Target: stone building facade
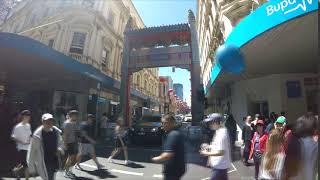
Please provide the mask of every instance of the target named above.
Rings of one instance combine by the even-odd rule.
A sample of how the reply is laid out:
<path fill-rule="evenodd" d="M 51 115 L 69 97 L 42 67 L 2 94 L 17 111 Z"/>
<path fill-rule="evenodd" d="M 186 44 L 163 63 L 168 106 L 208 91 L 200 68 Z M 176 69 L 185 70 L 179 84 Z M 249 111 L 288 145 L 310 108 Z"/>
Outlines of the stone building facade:
<path fill-rule="evenodd" d="M 124 29 L 130 16 L 133 20 L 134 28 L 141 28 L 145 27 L 143 22 L 131 0 L 121 0 L 117 1 L 101 0 L 76 0 L 72 1 L 58 0 L 25 0 L 18 3 L 11 11 L 6 21 L 0 25 L 0 31 L 13 33 L 34 39 L 66 55 L 71 57 L 75 60 L 93 67 L 108 76 L 118 81 L 121 79 L 121 74 L 122 52 L 124 40 Z M 133 88 L 139 91 L 146 96 L 155 100 L 159 100 L 159 87 L 158 68 L 144 69 L 134 74 L 131 82 Z M 112 92 L 107 90 L 100 93 L 101 97 L 111 100 L 115 102 L 119 102 L 119 96 L 118 92 Z M 143 106 L 143 102 L 139 102 L 139 100 L 134 100 L 131 105 L 138 106 Z M 95 93 L 96 89 L 92 89 L 90 93 Z"/>

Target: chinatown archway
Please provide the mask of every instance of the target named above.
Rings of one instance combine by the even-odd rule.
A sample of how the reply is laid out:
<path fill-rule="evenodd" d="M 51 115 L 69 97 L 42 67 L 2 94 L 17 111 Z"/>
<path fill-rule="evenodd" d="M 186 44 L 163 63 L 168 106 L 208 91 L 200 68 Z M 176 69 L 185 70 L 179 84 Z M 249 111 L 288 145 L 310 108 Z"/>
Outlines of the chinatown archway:
<path fill-rule="evenodd" d="M 192 11 L 189 9 L 188 19 L 189 23 L 139 29 L 132 29 L 131 23 L 132 23 L 131 19 L 128 21 L 125 32 L 125 37 L 121 75 L 120 104 L 120 115 L 124 125 L 130 125 L 130 109 L 129 105 L 130 99 L 130 80 L 133 72 L 137 72 L 145 68 L 165 67 L 174 66 L 180 68 L 189 70 L 191 75 L 191 87 L 192 91 L 191 96 L 191 109 L 193 124 L 201 121 L 203 117 L 203 102 L 204 94 L 202 82 L 200 75 L 200 63 L 196 28 L 195 21 L 195 17 Z"/>

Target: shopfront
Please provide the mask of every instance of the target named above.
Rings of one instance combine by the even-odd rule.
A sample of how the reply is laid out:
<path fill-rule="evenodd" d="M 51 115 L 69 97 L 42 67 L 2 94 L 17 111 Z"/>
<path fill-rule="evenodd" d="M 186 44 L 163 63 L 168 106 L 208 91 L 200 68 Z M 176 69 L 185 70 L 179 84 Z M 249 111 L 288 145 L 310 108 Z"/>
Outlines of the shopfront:
<path fill-rule="evenodd" d="M 267 116 L 272 112 L 278 113 L 285 112 L 288 120 L 291 121 L 309 111 L 318 113 L 319 105 L 319 101 L 315 101 L 319 90 L 319 70 L 316 68 L 319 66 L 318 53 L 318 2 L 314 0 L 306 1 L 302 0 L 292 1 L 270 1 L 264 4 L 242 20 L 233 30 L 226 40 L 224 45 L 233 45 L 238 47 L 244 58 L 245 69 L 242 73 L 238 74 L 229 73 L 217 64 L 212 68 L 211 77 L 206 89 L 206 94 L 209 106 L 206 112 L 218 111 L 224 113 L 228 111 L 233 114 L 239 125 L 243 125 L 242 119 L 245 115 L 258 113 Z"/>

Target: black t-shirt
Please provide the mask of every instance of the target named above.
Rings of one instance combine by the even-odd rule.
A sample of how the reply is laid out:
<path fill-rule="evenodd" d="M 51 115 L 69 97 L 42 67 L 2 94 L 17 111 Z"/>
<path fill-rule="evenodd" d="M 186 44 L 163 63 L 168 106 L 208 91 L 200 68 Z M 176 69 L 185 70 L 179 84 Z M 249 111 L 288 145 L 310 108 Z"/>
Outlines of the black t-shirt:
<path fill-rule="evenodd" d="M 88 123 L 84 122 L 83 122 L 80 127 L 80 129 L 81 131 L 86 133 L 90 138 L 93 138 L 93 129 L 94 131 L 93 125 L 89 125 Z M 81 139 L 81 143 L 90 143 L 90 141 L 89 141 L 84 137 L 82 135 Z"/>
<path fill-rule="evenodd" d="M 44 159 L 47 166 L 49 166 L 57 168 L 58 166 L 57 150 L 58 144 L 57 132 L 55 130 L 47 132 L 43 130 L 42 132 L 42 136 L 44 155 Z"/>
<path fill-rule="evenodd" d="M 182 176 L 185 172 L 185 161 L 184 142 L 184 138 L 182 134 L 178 131 L 176 130 L 172 130 L 167 134 L 163 147 L 163 151 L 166 152 L 173 152 L 174 154 L 173 158 L 164 163 L 164 168 L 163 170 L 166 175 L 178 176 Z"/>
<path fill-rule="evenodd" d="M 253 132 L 253 131 L 250 126 L 249 126 L 245 124 L 243 128 L 243 133 L 242 131 L 243 135 L 242 133 L 242 139 L 245 141 L 251 141 L 252 140 Z"/>

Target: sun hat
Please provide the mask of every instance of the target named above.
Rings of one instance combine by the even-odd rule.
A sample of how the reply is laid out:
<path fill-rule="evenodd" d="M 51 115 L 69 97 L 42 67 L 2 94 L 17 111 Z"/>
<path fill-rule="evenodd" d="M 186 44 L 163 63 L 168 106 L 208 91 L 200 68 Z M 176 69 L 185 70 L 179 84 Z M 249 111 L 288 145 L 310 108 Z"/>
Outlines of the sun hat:
<path fill-rule="evenodd" d="M 277 118 L 276 123 L 281 123 L 282 124 L 286 122 L 286 118 L 283 116 L 281 116 Z"/>
<path fill-rule="evenodd" d="M 219 122 L 223 121 L 224 117 L 219 113 L 213 113 L 209 115 L 208 116 L 204 121 L 205 122 Z"/>
<path fill-rule="evenodd" d="M 54 120 L 55 119 L 52 114 L 46 113 L 44 114 L 43 114 L 41 119 L 43 120 L 41 121 Z"/>

